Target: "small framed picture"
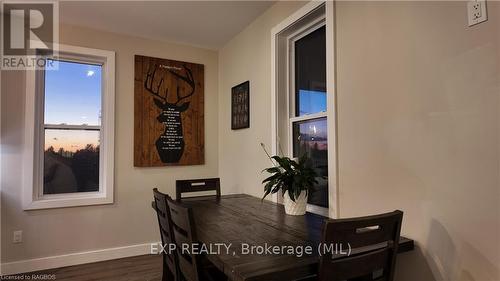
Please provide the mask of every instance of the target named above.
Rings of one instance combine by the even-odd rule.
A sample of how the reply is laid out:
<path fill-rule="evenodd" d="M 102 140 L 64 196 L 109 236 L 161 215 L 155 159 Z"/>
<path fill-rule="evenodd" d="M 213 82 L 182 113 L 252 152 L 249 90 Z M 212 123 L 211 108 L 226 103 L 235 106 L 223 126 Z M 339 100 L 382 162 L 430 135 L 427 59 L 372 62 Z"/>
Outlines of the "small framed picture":
<path fill-rule="evenodd" d="M 249 80 L 231 88 L 231 129 L 234 130 L 248 128 L 250 127 L 250 112 L 249 105 L 250 107 L 249 98 Z"/>

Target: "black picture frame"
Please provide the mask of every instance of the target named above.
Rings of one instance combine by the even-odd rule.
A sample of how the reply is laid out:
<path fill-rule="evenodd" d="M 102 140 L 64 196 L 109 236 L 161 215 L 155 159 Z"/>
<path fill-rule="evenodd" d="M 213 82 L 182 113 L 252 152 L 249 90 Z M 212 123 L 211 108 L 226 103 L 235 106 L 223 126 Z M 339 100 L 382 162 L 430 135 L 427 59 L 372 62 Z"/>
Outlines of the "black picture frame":
<path fill-rule="evenodd" d="M 231 88 L 231 129 L 234 130 L 249 128 L 250 126 L 250 96 L 249 98 L 250 90 L 250 81 L 246 81 Z"/>

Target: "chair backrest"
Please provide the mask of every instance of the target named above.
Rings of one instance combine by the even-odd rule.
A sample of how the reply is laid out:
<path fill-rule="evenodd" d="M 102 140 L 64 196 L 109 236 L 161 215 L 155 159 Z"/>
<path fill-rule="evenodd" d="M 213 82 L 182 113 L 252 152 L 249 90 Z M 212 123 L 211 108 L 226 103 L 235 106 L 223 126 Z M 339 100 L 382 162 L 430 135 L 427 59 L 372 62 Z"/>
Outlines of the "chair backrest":
<path fill-rule="evenodd" d="M 384 214 L 364 217 L 345 219 L 329 219 L 324 222 L 322 243 L 334 247 L 329 249 L 345 249 L 351 248 L 351 255 L 344 255 L 337 253 L 322 255 L 320 260 L 319 277 L 320 281 L 329 281 L 346 280 L 361 277 L 368 277 L 366 280 L 392 281 L 394 277 L 394 270 L 398 248 L 403 212 L 396 209 L 396 211 Z"/>
<path fill-rule="evenodd" d="M 162 244 L 165 245 L 174 243 L 172 225 L 171 223 L 170 212 L 167 201 L 172 198 L 169 196 L 161 192 L 156 188 L 153 189 L 154 199 L 154 207 L 156 211 L 160 230 Z M 177 254 L 176 252 L 168 254 L 170 253 L 163 252 L 163 261 L 169 269 L 175 280 L 176 280 L 177 272 L 176 268 L 178 263 L 177 258 Z"/>
<path fill-rule="evenodd" d="M 192 208 L 185 206 L 180 201 L 175 201 L 170 198 L 168 201 L 168 205 L 171 216 L 172 227 L 174 240 L 177 246 L 177 255 L 179 263 L 179 274 L 187 281 L 200 281 L 201 264 L 198 255 L 194 254 L 191 250 L 187 251 L 183 251 L 183 245 L 189 245 L 190 250 L 191 246 L 197 244 L 196 228 L 195 225 Z"/>
<path fill-rule="evenodd" d="M 176 200 L 182 200 L 182 193 L 200 192 L 211 191 L 215 191 L 217 199 L 220 199 L 221 194 L 220 189 L 220 178 L 208 178 L 204 179 L 179 180 L 176 181 Z"/>

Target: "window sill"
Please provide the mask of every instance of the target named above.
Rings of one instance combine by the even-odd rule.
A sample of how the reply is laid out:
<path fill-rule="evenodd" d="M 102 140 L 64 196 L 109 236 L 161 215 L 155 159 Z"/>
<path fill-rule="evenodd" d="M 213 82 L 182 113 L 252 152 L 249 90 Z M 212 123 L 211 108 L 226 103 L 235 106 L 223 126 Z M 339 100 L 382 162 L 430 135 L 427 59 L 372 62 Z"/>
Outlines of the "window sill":
<path fill-rule="evenodd" d="M 95 205 L 114 204 L 112 196 L 107 197 L 101 193 L 94 193 L 92 194 L 64 194 L 49 196 L 37 199 L 30 202 L 25 202 L 23 209 L 26 211 L 43 209 L 62 208 L 70 207 L 87 206 Z"/>

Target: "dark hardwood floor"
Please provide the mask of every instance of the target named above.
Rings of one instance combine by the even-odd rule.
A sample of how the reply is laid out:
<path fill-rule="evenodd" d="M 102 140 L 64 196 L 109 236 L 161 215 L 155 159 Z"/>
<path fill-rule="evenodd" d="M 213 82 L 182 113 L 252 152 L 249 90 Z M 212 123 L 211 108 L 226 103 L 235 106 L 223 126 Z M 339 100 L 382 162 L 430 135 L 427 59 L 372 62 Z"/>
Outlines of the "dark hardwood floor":
<path fill-rule="evenodd" d="M 162 257 L 159 255 L 146 255 L 100 262 L 79 265 L 24 274 L 18 276 L 27 275 L 34 277 L 30 280 L 46 280 L 69 281 L 88 281 L 93 280 L 98 281 L 160 281 L 162 274 Z M 47 278 L 41 278 L 45 274 Z"/>

